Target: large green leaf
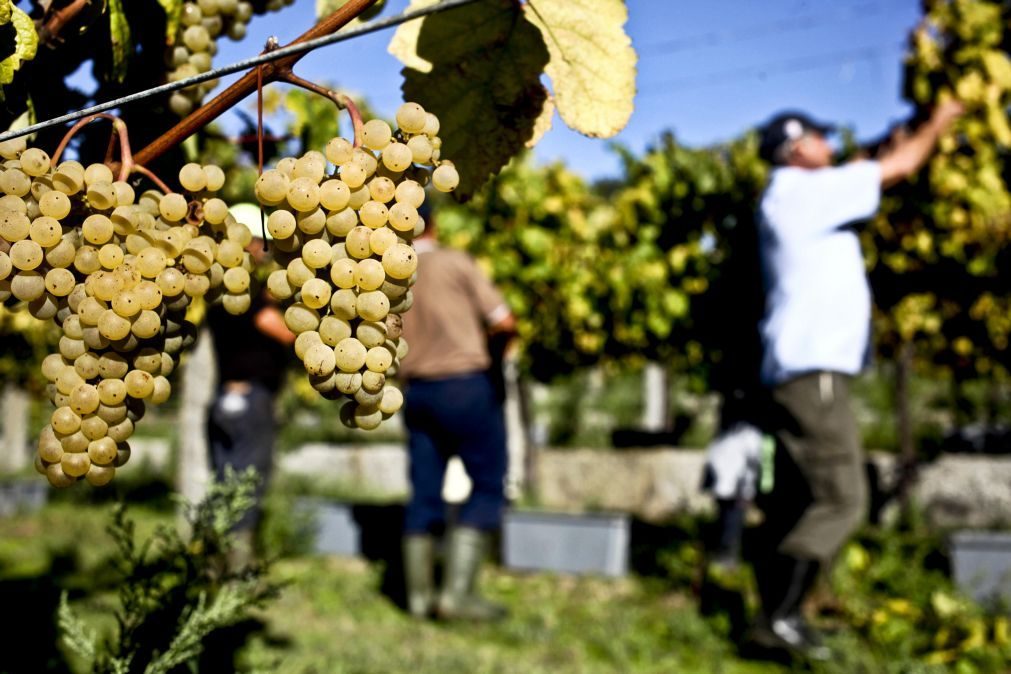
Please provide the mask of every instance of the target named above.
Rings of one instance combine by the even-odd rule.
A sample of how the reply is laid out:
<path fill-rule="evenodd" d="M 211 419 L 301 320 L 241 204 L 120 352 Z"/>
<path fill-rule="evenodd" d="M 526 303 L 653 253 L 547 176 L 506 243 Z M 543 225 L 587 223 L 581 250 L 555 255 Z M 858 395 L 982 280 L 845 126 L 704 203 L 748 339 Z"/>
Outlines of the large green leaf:
<path fill-rule="evenodd" d="M 21 67 L 22 63 L 35 57 L 38 45 L 38 36 L 32 19 L 23 11 L 15 7 L 11 7 L 12 11 L 10 20 L 15 30 L 15 41 L 14 52 L 0 62 L 0 85 L 11 83 L 17 70 Z"/>
<path fill-rule="evenodd" d="M 166 17 L 166 44 L 172 44 L 175 40 L 180 24 L 184 0 L 157 0 L 164 10 Z"/>
<path fill-rule="evenodd" d="M 624 29 L 628 14 L 623 0 L 528 0 L 524 10 L 530 21 L 540 29 L 550 54 L 546 70 L 551 79 L 558 111 L 562 119 L 570 128 L 592 137 L 612 137 L 625 126 L 633 111 L 637 56 Z"/>
<path fill-rule="evenodd" d="M 112 53 L 112 77 L 117 81 L 121 82 L 125 79 L 129 63 L 129 58 L 132 52 L 131 32 L 127 18 L 123 10 L 122 0 L 108 0 L 108 8 L 110 24 L 110 30 Z"/>
<path fill-rule="evenodd" d="M 405 100 L 416 101 L 439 117 L 441 123 L 442 157 L 456 163 L 461 179 L 457 192 L 459 198 L 466 199 L 515 155 L 534 134 L 534 127 L 546 104 L 547 94 L 539 79 L 548 60 L 548 53 L 540 33 L 527 19 L 514 0 L 487 0 L 423 18 L 414 46 L 404 41 L 390 45 L 392 53 L 406 63 L 418 63 L 419 58 L 432 64 L 428 73 L 408 66 L 403 69 L 404 81 L 402 88 Z"/>
<path fill-rule="evenodd" d="M 418 56 L 417 51 L 418 38 L 424 19 L 415 19 L 399 25 L 388 47 L 388 51 L 402 62 L 406 68 L 410 68 L 422 72 L 430 72 L 432 67 L 430 62 Z M 412 11 L 436 4 L 440 0 L 412 0 L 405 11 Z"/>

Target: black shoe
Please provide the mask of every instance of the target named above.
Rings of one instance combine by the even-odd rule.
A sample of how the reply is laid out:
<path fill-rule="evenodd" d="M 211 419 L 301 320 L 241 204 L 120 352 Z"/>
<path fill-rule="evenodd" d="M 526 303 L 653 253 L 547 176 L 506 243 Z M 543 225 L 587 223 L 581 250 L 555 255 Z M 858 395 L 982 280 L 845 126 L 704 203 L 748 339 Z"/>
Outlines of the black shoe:
<path fill-rule="evenodd" d="M 817 562 L 778 555 L 775 559 L 767 560 L 759 575 L 760 592 L 763 603 L 763 615 L 749 637 L 754 644 L 767 649 L 786 651 L 794 655 L 813 661 L 824 661 L 831 658 L 832 653 L 824 643 L 820 633 L 807 623 L 801 612 L 803 600 L 817 579 L 819 567 Z"/>

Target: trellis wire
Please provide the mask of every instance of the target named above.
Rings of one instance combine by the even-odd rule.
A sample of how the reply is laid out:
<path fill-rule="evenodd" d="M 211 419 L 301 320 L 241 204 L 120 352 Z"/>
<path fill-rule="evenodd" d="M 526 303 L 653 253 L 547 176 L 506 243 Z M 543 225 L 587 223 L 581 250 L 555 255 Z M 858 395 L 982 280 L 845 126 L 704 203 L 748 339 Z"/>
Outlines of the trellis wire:
<path fill-rule="evenodd" d="M 284 47 L 194 76 L 141 91 L 78 111 L 37 123 L 21 129 L 0 133 L 0 142 L 26 135 L 45 129 L 81 119 L 88 116 L 161 94 L 171 92 L 233 73 L 249 70 L 253 67 L 289 56 L 302 53 L 401 24 L 414 19 L 473 3 L 480 0 L 444 0 L 437 4 L 412 11 L 408 11 L 396 16 L 370 22 L 354 29 L 342 30 L 332 34 Z"/>

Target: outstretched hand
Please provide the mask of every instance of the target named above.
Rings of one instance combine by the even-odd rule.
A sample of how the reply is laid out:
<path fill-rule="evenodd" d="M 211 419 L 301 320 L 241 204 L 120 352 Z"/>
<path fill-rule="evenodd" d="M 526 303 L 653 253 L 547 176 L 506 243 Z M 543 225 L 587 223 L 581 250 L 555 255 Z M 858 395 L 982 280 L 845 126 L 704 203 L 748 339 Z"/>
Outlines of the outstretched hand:
<path fill-rule="evenodd" d="M 959 117 L 963 114 L 965 109 L 963 104 L 957 100 L 948 100 L 938 104 L 931 113 L 931 121 L 939 127 L 942 131 L 947 129 Z"/>

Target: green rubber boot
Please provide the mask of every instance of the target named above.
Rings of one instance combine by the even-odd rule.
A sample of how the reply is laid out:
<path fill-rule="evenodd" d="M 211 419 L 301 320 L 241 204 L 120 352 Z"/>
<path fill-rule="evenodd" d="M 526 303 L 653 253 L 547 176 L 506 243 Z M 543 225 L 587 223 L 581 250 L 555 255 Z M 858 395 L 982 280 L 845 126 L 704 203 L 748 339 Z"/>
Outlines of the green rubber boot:
<path fill-rule="evenodd" d="M 403 556 L 407 597 L 407 605 L 409 613 L 415 618 L 426 618 L 431 614 L 434 601 L 434 584 L 433 575 L 434 541 L 432 535 L 420 534 L 412 534 L 404 536 L 403 543 Z"/>
<path fill-rule="evenodd" d="M 487 534 L 474 528 L 461 527 L 452 530 L 449 536 L 447 558 L 443 586 L 437 605 L 437 614 L 440 619 L 482 622 L 499 620 L 508 615 L 505 607 L 488 601 L 480 597 L 476 589 L 478 575 L 486 554 L 487 544 Z"/>

